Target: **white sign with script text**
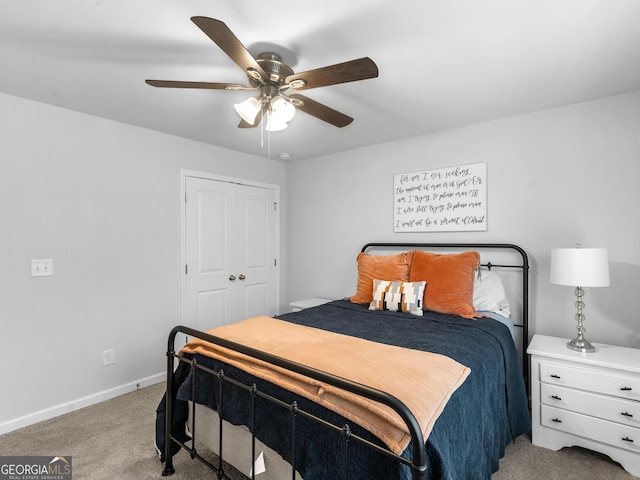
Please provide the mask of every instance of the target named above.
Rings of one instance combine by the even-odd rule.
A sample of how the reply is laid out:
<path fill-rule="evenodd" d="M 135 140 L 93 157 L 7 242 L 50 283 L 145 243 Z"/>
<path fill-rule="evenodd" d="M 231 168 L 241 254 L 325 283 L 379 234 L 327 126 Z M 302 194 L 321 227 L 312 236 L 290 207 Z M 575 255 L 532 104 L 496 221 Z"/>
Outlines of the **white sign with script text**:
<path fill-rule="evenodd" d="M 483 162 L 473 164 L 394 175 L 394 232 L 472 231 L 487 231 L 487 164 Z"/>

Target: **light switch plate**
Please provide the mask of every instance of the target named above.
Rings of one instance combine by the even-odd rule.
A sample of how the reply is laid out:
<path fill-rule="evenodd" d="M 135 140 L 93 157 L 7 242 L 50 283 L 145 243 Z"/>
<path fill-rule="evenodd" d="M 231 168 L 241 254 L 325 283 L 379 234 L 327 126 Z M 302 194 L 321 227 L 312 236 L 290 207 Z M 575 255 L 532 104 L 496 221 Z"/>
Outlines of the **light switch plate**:
<path fill-rule="evenodd" d="M 31 259 L 31 277 L 53 276 L 53 259 Z"/>

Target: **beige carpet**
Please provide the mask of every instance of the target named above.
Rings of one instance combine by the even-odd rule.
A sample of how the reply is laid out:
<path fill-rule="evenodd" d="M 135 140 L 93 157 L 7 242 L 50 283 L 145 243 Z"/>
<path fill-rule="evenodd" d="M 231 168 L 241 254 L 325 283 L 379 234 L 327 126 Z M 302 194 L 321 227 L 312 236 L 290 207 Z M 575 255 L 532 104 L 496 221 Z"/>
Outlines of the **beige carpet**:
<path fill-rule="evenodd" d="M 0 456 L 21 455 L 73 456 L 73 480 L 156 479 L 161 477 L 162 467 L 153 449 L 155 410 L 163 392 L 164 384 L 158 384 L 99 404 L 0 436 Z M 491 480 L 629 480 L 636 479 L 606 457 L 583 449 L 569 448 L 556 452 L 533 446 L 527 437 L 523 436 L 510 446 L 500 464 L 500 471 L 493 475 Z M 202 478 L 216 478 L 199 461 L 191 459 L 186 452 L 180 452 L 174 459 L 175 473 L 171 478 L 175 480 L 194 480 Z M 242 478 L 232 473 L 233 478 Z"/>

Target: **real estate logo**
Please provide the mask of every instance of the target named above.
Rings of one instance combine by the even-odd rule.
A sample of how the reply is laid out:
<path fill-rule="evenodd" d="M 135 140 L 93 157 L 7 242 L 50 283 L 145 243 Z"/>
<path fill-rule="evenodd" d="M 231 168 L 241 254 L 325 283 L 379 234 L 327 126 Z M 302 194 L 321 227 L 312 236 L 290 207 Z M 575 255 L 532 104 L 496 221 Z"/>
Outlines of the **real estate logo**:
<path fill-rule="evenodd" d="M 6 457 L 0 457 L 0 480 L 72 480 L 72 456 L 8 456 Z"/>

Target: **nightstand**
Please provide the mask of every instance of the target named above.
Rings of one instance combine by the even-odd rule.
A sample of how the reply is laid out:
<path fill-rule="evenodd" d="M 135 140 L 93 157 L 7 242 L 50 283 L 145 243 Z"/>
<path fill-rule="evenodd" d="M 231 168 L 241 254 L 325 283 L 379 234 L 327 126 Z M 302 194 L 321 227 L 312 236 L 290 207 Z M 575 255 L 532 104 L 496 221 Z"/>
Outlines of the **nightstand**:
<path fill-rule="evenodd" d="M 292 302 L 289 304 L 292 308 L 292 312 L 297 312 L 305 309 L 321 305 L 329 302 L 332 300 L 321 298 L 311 298 Z"/>
<path fill-rule="evenodd" d="M 532 444 L 555 450 L 568 446 L 580 446 L 606 454 L 619 463 L 633 476 L 640 476 L 640 349 L 594 344 L 596 351 L 592 353 L 583 353 L 570 350 L 565 346 L 568 340 L 535 334 L 526 352 L 531 355 Z"/>

